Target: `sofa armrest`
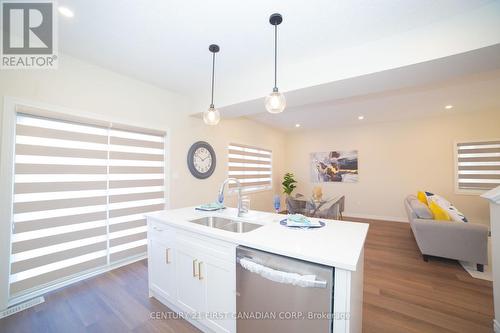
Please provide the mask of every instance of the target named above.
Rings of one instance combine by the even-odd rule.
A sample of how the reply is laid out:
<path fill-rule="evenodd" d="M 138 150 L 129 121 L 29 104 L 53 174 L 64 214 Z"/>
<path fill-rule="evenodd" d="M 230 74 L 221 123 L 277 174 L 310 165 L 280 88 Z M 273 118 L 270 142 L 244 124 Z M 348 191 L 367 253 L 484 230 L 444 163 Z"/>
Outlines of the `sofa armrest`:
<path fill-rule="evenodd" d="M 419 247 L 423 254 L 431 255 L 454 259 L 467 261 L 478 264 L 487 264 L 488 260 L 487 247 L 489 231 L 488 227 L 483 224 L 455 222 L 435 220 L 414 219 L 412 222 L 412 228 Z"/>

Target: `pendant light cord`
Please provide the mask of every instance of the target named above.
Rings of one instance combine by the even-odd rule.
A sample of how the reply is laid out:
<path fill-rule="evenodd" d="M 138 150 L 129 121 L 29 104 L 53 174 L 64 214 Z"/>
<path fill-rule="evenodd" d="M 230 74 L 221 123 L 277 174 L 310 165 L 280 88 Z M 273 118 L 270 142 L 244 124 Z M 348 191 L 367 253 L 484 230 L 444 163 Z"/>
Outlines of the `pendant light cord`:
<path fill-rule="evenodd" d="M 214 78 L 215 60 L 215 52 L 213 52 L 213 56 L 212 73 L 211 91 L 211 105 L 212 109 L 214 106 L 214 102 L 213 104 L 214 98 Z"/>
<path fill-rule="evenodd" d="M 275 41 L 274 46 L 275 50 L 274 59 L 275 64 L 274 77 L 274 88 L 277 89 L 277 25 L 274 25 L 275 29 Z"/>

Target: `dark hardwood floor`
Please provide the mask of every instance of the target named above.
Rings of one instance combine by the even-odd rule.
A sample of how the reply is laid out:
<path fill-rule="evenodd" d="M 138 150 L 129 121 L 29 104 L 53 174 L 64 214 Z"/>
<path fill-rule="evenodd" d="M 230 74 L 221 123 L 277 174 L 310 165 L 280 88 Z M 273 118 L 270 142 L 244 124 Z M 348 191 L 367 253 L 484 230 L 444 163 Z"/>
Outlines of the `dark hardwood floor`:
<path fill-rule="evenodd" d="M 467 333 L 492 332 L 493 308 L 492 283 L 472 278 L 455 261 L 431 259 L 428 263 L 423 261 L 409 227 L 406 223 L 376 221 L 371 223 L 365 250 L 364 304 L 363 332 L 401 333 L 406 332 L 462 332 Z M 155 299 L 148 298 L 146 261 L 141 261 L 53 292 L 45 296 L 46 302 L 30 309 L 0 320 L 0 332 L 16 333 L 53 332 L 69 333 L 86 332 L 151 332 L 188 333 L 200 331 L 182 319 L 152 320 L 150 313 L 156 311 L 170 311 Z"/>

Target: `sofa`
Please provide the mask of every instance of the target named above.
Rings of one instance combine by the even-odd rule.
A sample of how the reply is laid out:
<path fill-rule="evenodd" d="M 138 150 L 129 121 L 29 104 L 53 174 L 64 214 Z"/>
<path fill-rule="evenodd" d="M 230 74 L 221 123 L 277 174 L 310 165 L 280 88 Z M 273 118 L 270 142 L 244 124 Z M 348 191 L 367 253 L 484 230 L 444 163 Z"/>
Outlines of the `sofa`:
<path fill-rule="evenodd" d="M 476 264 L 477 270 L 482 272 L 484 269 L 484 265 L 488 263 L 488 252 L 487 247 L 488 242 L 489 230 L 486 225 L 468 222 L 443 221 L 432 219 L 432 213 L 425 211 L 426 205 L 419 202 L 416 196 L 410 195 L 405 200 L 405 207 L 411 227 L 418 246 L 423 256 L 424 261 L 428 262 L 429 256 L 433 256 L 465 261 Z"/>

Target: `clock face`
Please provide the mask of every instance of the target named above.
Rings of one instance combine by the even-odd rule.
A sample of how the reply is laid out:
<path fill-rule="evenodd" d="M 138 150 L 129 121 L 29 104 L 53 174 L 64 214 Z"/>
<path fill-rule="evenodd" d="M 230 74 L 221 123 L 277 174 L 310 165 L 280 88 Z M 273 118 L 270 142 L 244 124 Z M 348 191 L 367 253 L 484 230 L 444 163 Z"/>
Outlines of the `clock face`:
<path fill-rule="evenodd" d="M 216 162 L 216 158 L 214 149 L 208 143 L 203 141 L 200 141 L 193 144 L 189 150 L 187 158 L 188 167 L 193 176 L 200 179 L 204 179 L 210 177 L 215 170 Z"/>
<path fill-rule="evenodd" d="M 196 170 L 201 173 L 205 173 L 209 171 L 212 165 L 212 156 L 210 152 L 205 147 L 201 147 L 197 149 L 196 149 L 193 156 L 193 164 Z"/>

